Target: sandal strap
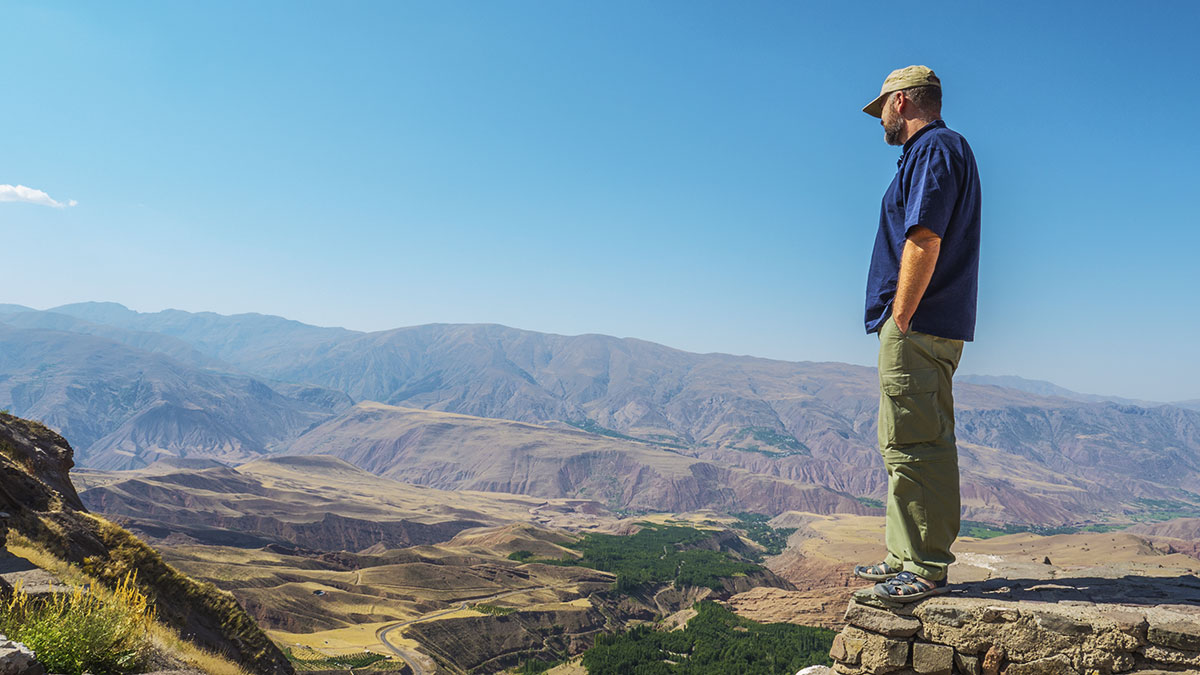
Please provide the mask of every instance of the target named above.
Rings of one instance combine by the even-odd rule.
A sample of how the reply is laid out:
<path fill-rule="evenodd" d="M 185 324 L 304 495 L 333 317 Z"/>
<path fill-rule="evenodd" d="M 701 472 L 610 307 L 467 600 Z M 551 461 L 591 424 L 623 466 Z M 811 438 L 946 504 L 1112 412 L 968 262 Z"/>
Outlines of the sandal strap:
<path fill-rule="evenodd" d="M 889 595 L 900 596 L 902 597 L 932 591 L 939 586 L 935 583 L 928 583 L 919 579 L 913 574 L 909 572 L 903 572 L 886 583 L 886 587 Z"/>

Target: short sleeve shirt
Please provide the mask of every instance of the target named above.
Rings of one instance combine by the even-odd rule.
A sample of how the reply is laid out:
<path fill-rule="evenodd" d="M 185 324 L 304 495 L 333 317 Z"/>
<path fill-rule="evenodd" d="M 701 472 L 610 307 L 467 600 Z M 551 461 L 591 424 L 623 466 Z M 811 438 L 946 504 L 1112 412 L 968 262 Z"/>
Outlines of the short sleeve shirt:
<path fill-rule="evenodd" d="M 884 321 L 889 319 L 898 283 L 901 256 L 909 230 L 920 224 L 941 237 L 940 250 L 933 275 L 912 319 L 911 328 L 916 331 L 950 339 L 973 341 L 975 328 L 981 219 L 981 196 L 979 178 L 973 152 L 965 139 L 938 120 L 922 128 L 905 143 L 896 174 L 883 198 L 879 225 L 867 280 L 865 324 L 868 333 L 877 332 Z"/>

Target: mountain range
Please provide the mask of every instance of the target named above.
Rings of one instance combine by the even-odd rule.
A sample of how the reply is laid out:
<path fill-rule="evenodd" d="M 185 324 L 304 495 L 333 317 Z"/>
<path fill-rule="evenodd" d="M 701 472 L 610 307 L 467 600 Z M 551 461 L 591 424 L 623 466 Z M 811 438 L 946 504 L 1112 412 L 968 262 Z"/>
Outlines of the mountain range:
<path fill-rule="evenodd" d="M 549 497 L 589 496 L 618 509 L 750 508 L 775 513 L 788 509 L 822 512 L 871 510 L 886 485 L 875 446 L 876 384 L 874 369 L 837 363 L 791 362 L 721 354 L 695 354 L 640 340 L 599 335 L 561 336 L 486 324 L 436 324 L 369 333 L 311 326 L 279 317 L 181 312 L 138 313 L 112 303 L 83 303 L 41 311 L 0 304 L 0 406 L 40 419 L 73 441 L 81 465 L 111 470 L 142 467 L 162 457 L 208 457 L 231 465 L 277 454 L 332 454 L 378 474 L 441 488 L 500 490 Z M 1177 513 L 1200 516 L 1200 412 L 1181 406 L 1098 400 L 1016 381 L 963 377 L 955 387 L 966 517 L 986 521 L 1057 525 Z"/>

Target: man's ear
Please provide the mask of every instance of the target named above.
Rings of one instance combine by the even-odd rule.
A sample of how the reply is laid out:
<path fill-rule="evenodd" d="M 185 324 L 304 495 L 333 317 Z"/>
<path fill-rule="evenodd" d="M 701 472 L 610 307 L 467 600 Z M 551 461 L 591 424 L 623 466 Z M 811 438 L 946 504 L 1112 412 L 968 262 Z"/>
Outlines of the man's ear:
<path fill-rule="evenodd" d="M 906 108 L 910 104 L 904 91 L 897 91 L 894 96 L 896 110 L 898 115 L 902 116 Z"/>

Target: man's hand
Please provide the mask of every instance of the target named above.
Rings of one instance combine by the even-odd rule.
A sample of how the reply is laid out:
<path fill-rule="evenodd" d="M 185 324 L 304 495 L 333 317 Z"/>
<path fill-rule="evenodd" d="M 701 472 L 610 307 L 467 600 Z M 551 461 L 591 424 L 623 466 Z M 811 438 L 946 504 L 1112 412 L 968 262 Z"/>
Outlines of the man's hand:
<path fill-rule="evenodd" d="M 892 308 L 892 318 L 903 334 L 909 331 L 912 318 L 932 276 L 940 250 L 941 238 L 929 229 L 919 225 L 910 228 L 902 255 L 897 289 Z"/>

